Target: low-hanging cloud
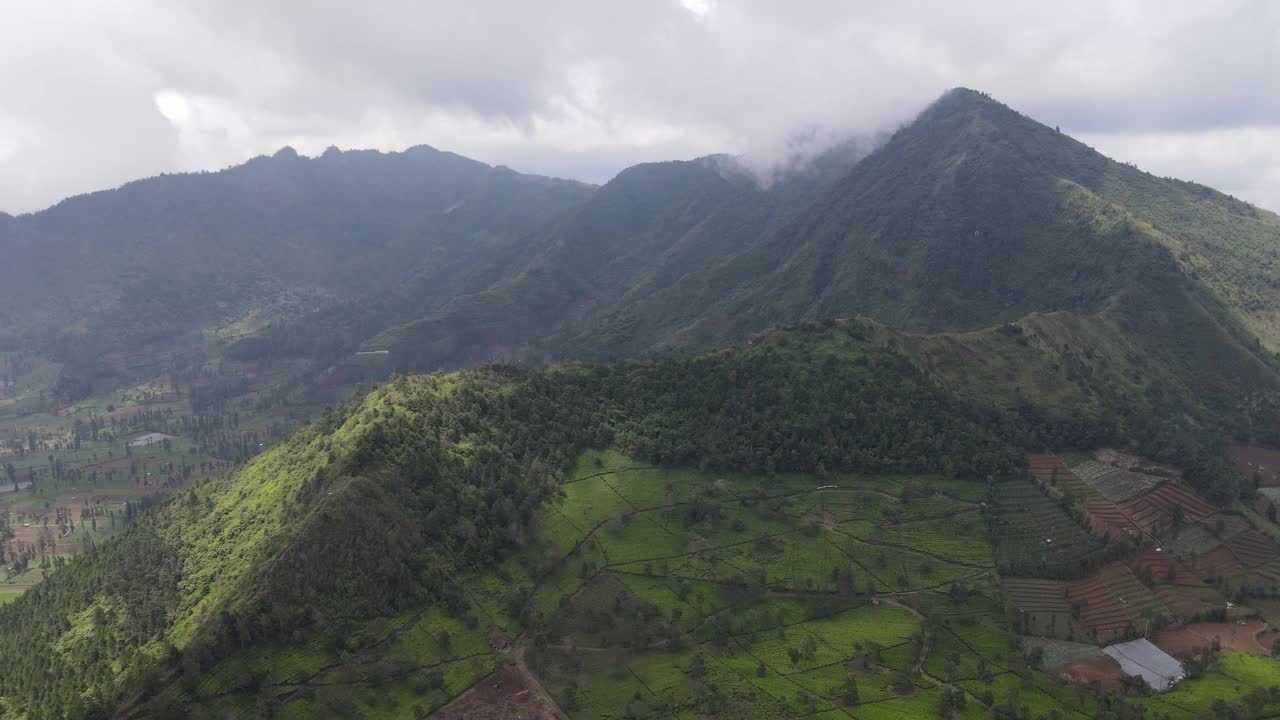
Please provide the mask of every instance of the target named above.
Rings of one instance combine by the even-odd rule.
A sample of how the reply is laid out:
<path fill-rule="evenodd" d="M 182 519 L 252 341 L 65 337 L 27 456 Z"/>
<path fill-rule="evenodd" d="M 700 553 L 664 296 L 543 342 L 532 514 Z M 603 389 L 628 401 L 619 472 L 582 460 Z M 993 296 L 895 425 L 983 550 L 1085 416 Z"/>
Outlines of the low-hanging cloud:
<path fill-rule="evenodd" d="M 1280 93 L 1269 92 L 1280 57 L 1280 4 L 1079 1 L 1069 8 L 1009 1 L 980 3 L 747 0 L 548 0 L 539 4 L 490 0 L 369 3 L 233 0 L 179 4 L 145 0 L 99 3 L 82 0 L 66 3 L 26 3 L 9 8 L 0 30 L 0 73 L 7 101 L 0 105 L 0 208 L 12 212 L 38 209 L 66 196 L 165 171 L 216 169 L 289 144 L 314 154 L 330 145 L 395 149 L 422 142 L 519 169 L 601 182 L 631 163 L 725 152 L 763 158 L 763 176 L 782 166 L 796 139 L 867 135 L 893 128 L 950 86 L 973 86 L 1145 169 L 1202 181 L 1269 207 L 1280 208 L 1280 158 L 1263 142 L 1280 132 Z"/>

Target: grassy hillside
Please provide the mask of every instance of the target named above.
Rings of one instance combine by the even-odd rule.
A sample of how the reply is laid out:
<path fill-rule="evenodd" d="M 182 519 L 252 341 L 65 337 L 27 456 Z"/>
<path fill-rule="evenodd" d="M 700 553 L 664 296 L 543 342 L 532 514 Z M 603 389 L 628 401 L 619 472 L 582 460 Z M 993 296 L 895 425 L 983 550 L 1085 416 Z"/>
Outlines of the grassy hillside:
<path fill-rule="evenodd" d="M 797 593 L 802 621 L 832 618 L 809 635 L 860 639 L 895 610 L 838 599 L 844 554 L 863 587 L 936 593 L 958 580 L 976 581 L 998 560 L 1038 569 L 1039 561 L 992 554 L 981 513 L 987 478 L 1016 476 L 1023 463 L 1019 446 L 1147 442 L 1154 416 L 1175 413 L 1174 432 L 1222 424 L 1181 390 L 1154 397 L 1147 384 L 1119 385 L 1131 366 L 1069 365 L 1074 352 L 1091 353 L 1088 330 L 1046 316 L 1003 330 L 947 337 L 908 336 L 865 321 L 811 323 L 759 336 L 745 347 L 656 364 L 562 365 L 529 372 L 500 367 L 396 379 L 322 419 L 230 474 L 176 494 L 0 610 L 0 691 L 11 717 L 181 716 L 193 707 L 294 707 L 297 715 L 356 712 L 349 703 L 399 703 L 386 715 L 409 717 L 415 706 L 437 707 L 493 669 L 485 638 L 547 635 L 532 663 L 563 704 L 581 701 L 583 717 L 604 706 L 711 708 L 717 695 L 689 664 L 715 647 L 714 684 L 742 702 L 838 708 L 840 678 L 799 676 L 867 648 L 777 645 L 763 630 L 700 624 L 682 632 L 682 618 L 657 619 L 662 580 L 693 582 L 768 606 Z M 854 682 L 927 705 L 958 683 L 912 671 L 922 661 L 911 635 L 930 632 L 933 607 L 916 606 L 911 596 L 899 635 L 879 641 L 883 677 Z M 625 649 L 667 637 L 676 656 L 634 660 L 641 685 L 674 662 L 695 684 L 669 677 L 670 697 L 650 686 L 638 698 L 604 666 L 557 656 L 557 632 Z M 578 465 L 582 485 L 561 483 L 584 449 L 614 447 L 634 458 L 627 467 L 699 467 L 709 475 L 689 483 L 677 475 L 629 491 Z M 853 503 L 811 492 L 820 484 L 846 486 L 852 474 L 933 475 L 924 491 L 899 479 L 866 479 Z M 636 625 L 601 626 L 596 602 L 614 602 Z M 988 637 L 974 640 L 994 649 L 1005 631 L 993 604 Z M 1214 492 L 1219 477 L 1189 466 L 1186 479 Z M 1194 460 L 1202 445 L 1168 443 L 1178 460 Z M 997 605 L 995 590 L 978 584 L 966 590 Z M 755 477 L 726 496 L 724 479 Z M 563 503 L 591 486 L 596 491 L 575 507 Z M 964 686 L 969 697 L 989 706 L 981 687 Z M 1083 556 L 1099 555 L 1095 544 L 1080 540 Z M 904 507 L 889 511 L 882 496 L 896 496 Z"/>
<path fill-rule="evenodd" d="M 539 503 L 556 491 L 556 480 L 584 445 L 617 445 L 652 461 L 778 472 L 846 469 L 984 475 L 1010 471 L 1019 461 L 1016 453 L 981 416 L 930 383 L 898 355 L 874 348 L 845 347 L 828 354 L 801 354 L 771 344 L 655 366 L 561 367 L 532 373 L 498 369 L 397 380 L 344 409 L 328 415 L 237 471 L 179 494 L 131 524 L 118 539 L 86 553 L 0 611 L 0 694 L 32 717 L 93 716 L 172 680 L 179 668 L 200 668 L 240 647 L 300 639 L 336 622 L 394 615 L 429 602 L 456 608 L 466 603 L 459 574 L 497 562 L 504 550 L 527 541 Z"/>

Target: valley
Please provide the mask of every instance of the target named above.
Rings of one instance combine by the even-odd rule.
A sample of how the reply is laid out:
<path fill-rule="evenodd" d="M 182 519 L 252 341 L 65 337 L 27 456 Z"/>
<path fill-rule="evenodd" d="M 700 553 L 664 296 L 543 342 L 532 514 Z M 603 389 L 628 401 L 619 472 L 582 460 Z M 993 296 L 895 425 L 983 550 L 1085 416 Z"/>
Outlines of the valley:
<path fill-rule="evenodd" d="M 1280 716 L 1280 371 L 1279 217 L 1208 188 L 1138 171 L 975 91 L 957 87 L 876 143 L 840 145 L 764 185 L 728 155 L 637 165 L 599 186 L 524 174 L 423 146 L 396 153 L 330 150 L 311 158 L 287 149 L 222 171 L 150 178 L 0 222 L 0 245 L 25 261 L 0 268 L 0 719 L 219 718 L 738 718 L 1255 719 Z M 62 299 L 19 311 L 37 291 Z"/>

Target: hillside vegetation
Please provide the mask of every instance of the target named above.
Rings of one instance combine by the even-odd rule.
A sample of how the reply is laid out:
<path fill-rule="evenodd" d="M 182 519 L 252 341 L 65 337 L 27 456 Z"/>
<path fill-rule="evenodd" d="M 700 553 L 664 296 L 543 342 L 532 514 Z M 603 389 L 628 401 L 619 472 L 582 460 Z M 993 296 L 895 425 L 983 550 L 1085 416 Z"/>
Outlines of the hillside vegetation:
<path fill-rule="evenodd" d="M 270 641 L 296 640 L 331 622 L 391 615 L 428 602 L 456 608 L 466 603 L 458 574 L 497 562 L 503 550 L 526 542 L 537 506 L 557 491 L 557 480 L 583 447 L 612 444 L 654 462 L 770 472 L 806 471 L 933 472 L 978 476 L 1011 471 L 1021 459 L 983 415 L 932 384 L 899 355 L 870 347 L 847 346 L 812 355 L 768 344 L 653 366 L 565 366 L 530 373 L 498 368 L 397 380 L 340 410 L 334 411 L 237 471 L 178 494 L 132 523 L 119 539 L 88 552 L 0 611 L 0 695 L 32 717 L 94 717 L 172 679 L 178 668 L 199 668 L 233 650 Z"/>
<path fill-rule="evenodd" d="M 1267 254 L 1280 243 L 1280 218 L 1200 186 L 1154 177 L 1119 163 L 974 91 L 952 90 L 839 178 L 761 191 L 696 162 L 645 166 L 622 173 L 584 206 L 536 240 L 544 249 L 487 290 L 455 299 L 423 321 L 387 330 L 376 342 L 403 355 L 407 367 L 464 362 L 518 337 L 521 358 L 554 355 L 614 357 L 646 352 L 705 348 L 739 340 L 773 324 L 864 314 L 903 331 L 971 330 L 1017 320 L 1032 312 L 1098 313 L 1135 292 L 1160 308 L 1167 301 L 1200 305 L 1245 344 L 1253 345 L 1251 331 L 1272 346 L 1269 315 L 1280 300 L 1276 261 Z"/>
<path fill-rule="evenodd" d="M 71 198 L 41 212 L 9 218 L 0 225 L 0 243 L 7 260 L 0 268 L 0 342 L 7 338 L 13 349 L 40 350 L 71 364 L 68 371 L 90 376 L 106 372 L 97 355 L 212 327 L 239 326 L 243 331 L 341 300 L 360 304 L 359 322 L 374 322 L 407 304 L 433 305 L 466 290 L 488 286 L 502 256 L 522 235 L 591 195 L 591 186 L 512 172 L 421 145 L 401 153 L 331 150 L 316 158 L 299 157 L 291 148 L 220 172 L 164 176 L 130 183 L 120 188 Z M 289 347 L 292 353 L 320 354 L 361 338 L 348 333 Z"/>

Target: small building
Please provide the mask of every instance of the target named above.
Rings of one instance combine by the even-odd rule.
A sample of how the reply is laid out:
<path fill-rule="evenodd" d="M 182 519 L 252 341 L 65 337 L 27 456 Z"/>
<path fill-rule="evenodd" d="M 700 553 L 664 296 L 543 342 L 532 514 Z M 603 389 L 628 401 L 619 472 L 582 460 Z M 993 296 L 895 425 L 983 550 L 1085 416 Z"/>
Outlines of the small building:
<path fill-rule="evenodd" d="M 149 433 L 132 440 L 127 444 L 131 447 L 144 447 L 160 443 L 166 440 L 175 439 L 175 436 L 162 433 Z"/>
<path fill-rule="evenodd" d="M 512 649 L 512 644 L 506 639 L 498 637 L 492 637 L 487 641 L 492 651 L 504 654 L 509 653 Z"/>
<path fill-rule="evenodd" d="M 1116 660 L 1125 674 L 1131 676 L 1141 676 L 1151 688 L 1157 691 L 1166 691 L 1185 676 L 1184 668 L 1180 662 L 1144 638 L 1105 647 L 1102 652 Z"/>

